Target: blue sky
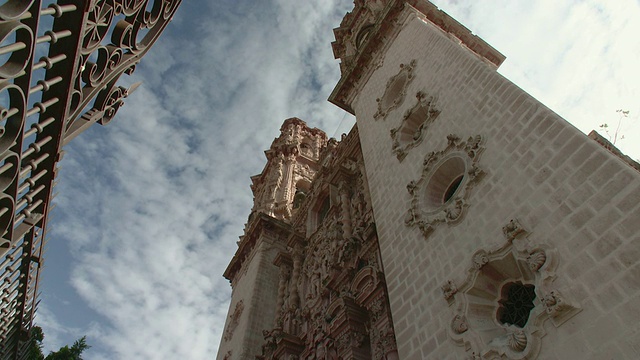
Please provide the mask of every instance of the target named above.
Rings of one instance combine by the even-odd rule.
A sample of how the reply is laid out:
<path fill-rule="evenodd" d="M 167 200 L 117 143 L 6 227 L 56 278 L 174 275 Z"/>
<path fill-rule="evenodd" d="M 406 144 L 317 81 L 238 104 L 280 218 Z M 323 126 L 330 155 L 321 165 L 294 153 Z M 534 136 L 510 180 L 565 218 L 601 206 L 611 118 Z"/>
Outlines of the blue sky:
<path fill-rule="evenodd" d="M 216 355 L 232 290 L 222 274 L 232 256 L 251 207 L 250 176 L 259 173 L 266 162 L 262 151 L 268 148 L 285 118 L 296 116 L 336 137 L 349 130 L 355 120 L 325 100 L 339 78 L 339 67 L 331 52 L 332 30 L 352 7 L 350 0 L 297 1 L 293 0 L 245 1 L 220 0 L 213 2 L 185 1 L 166 31 L 126 82 L 145 81 L 107 127 L 96 125 L 67 146 L 58 185 L 41 288 L 42 300 L 36 322 L 44 328 L 46 349 L 54 349 L 86 334 L 91 347 L 85 359 L 210 359 Z M 608 1 L 439 1 L 433 2 L 508 57 L 500 72 L 586 133 L 604 123 L 617 124 L 617 108 L 632 111 L 620 128 L 625 137 L 617 145 L 635 159 L 640 158 L 640 41 L 636 38 L 640 30 L 640 2 L 632 0 Z"/>

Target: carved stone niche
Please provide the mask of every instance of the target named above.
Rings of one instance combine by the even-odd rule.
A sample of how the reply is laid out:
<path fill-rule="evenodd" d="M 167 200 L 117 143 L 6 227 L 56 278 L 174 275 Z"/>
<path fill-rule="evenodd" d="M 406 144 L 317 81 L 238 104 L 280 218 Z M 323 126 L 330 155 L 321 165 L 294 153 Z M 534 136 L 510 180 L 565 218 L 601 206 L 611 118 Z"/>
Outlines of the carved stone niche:
<path fill-rule="evenodd" d="M 376 270 L 373 266 L 365 266 L 355 276 L 350 288 L 351 293 L 355 299 L 360 304 L 367 304 L 383 289 L 378 285 L 381 285 L 380 277 Z"/>
<path fill-rule="evenodd" d="M 406 155 L 408 150 L 417 145 L 422 141 L 427 128 L 437 117 L 441 112 L 435 108 L 435 101 L 433 97 L 427 95 L 425 92 L 421 91 L 416 94 L 417 101 L 416 105 L 406 111 L 401 123 L 398 127 L 391 130 L 390 133 L 392 140 L 392 152 L 397 156 L 398 160 L 402 161 Z"/>
<path fill-rule="evenodd" d="M 342 296 L 331 303 L 327 310 L 327 319 L 329 331 L 334 340 L 339 354 L 342 358 L 349 359 L 371 359 L 371 352 L 369 335 L 367 327 L 368 319 L 366 310 L 359 306 L 352 297 Z"/>
<path fill-rule="evenodd" d="M 377 111 L 374 115 L 374 120 L 385 119 L 388 113 L 402 104 L 406 96 L 407 88 L 414 77 L 413 73 L 416 65 L 416 60 L 412 60 L 409 64 L 401 64 L 399 73 L 388 80 L 386 85 L 384 95 L 376 100 L 378 104 Z"/>
<path fill-rule="evenodd" d="M 407 189 L 411 196 L 410 206 L 404 221 L 409 226 L 418 226 L 426 238 L 438 223 L 454 224 L 460 221 L 468 205 L 467 201 L 471 189 L 485 173 L 476 166 L 480 154 L 484 149 L 481 136 L 471 137 L 466 141 L 462 141 L 456 135 L 448 135 L 448 146 L 442 151 L 428 153 L 424 159 L 422 175 L 417 181 L 412 181 L 407 185 Z"/>
<path fill-rule="evenodd" d="M 443 294 L 454 313 L 449 326 L 449 334 L 455 343 L 464 347 L 475 359 L 535 359 L 541 348 L 541 338 L 546 334 L 543 325 L 548 318 L 557 327 L 582 309 L 569 302 L 556 290 L 551 287 L 554 280 L 557 266 L 556 252 L 545 246 L 529 247 L 523 244 L 516 243 L 516 239 L 527 234 L 515 220 L 508 225 L 510 229 L 518 228 L 518 236 L 510 237 L 513 233 L 505 231 L 506 243 L 499 248 L 492 250 L 479 250 L 472 256 L 466 279 L 458 285 L 449 279 L 442 288 Z"/>
<path fill-rule="evenodd" d="M 272 359 L 298 359 L 304 348 L 302 341 L 297 337 L 293 335 L 286 333 L 282 333 L 277 341 L 277 347 L 273 353 Z"/>

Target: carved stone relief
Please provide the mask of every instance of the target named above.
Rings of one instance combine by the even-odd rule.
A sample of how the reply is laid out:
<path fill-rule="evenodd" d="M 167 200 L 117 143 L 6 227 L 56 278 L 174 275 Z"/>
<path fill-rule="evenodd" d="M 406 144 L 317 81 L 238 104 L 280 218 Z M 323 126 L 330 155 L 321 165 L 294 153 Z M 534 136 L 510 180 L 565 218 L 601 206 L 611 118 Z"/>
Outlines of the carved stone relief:
<path fill-rule="evenodd" d="M 373 1 L 369 1 L 356 4 L 356 8 L 353 13 L 358 13 L 358 16 L 349 17 L 349 12 L 342 23 L 340 28 L 335 33 L 337 41 L 332 44 L 335 56 L 341 59 L 341 68 L 343 71 L 347 68 L 354 66 L 354 60 L 367 44 L 372 35 L 378 31 L 380 26 L 379 18 L 385 6 L 384 1 L 378 0 Z M 349 29 L 341 32 L 348 23 L 350 24 Z"/>
<path fill-rule="evenodd" d="M 551 287 L 556 276 L 555 272 L 557 265 L 556 252 L 544 245 L 536 246 L 527 245 L 517 240 L 528 235 L 517 220 L 513 220 L 504 228 L 510 231 L 503 231 L 506 241 L 500 248 L 489 250 L 478 250 L 471 258 L 466 278 L 458 284 L 451 280 L 442 287 L 443 295 L 453 312 L 449 330 L 449 334 L 453 341 L 470 352 L 470 358 L 475 359 L 485 358 L 534 359 L 540 351 L 541 339 L 545 334 L 543 324 L 548 318 L 557 327 L 582 309 L 565 299 L 558 290 Z M 520 299 L 517 291 L 509 291 L 512 287 L 528 289 L 530 297 L 526 300 Z M 521 321 L 511 321 L 509 316 L 503 316 L 505 311 L 514 312 Z M 518 230 L 515 236 L 514 229 Z"/>
<path fill-rule="evenodd" d="M 384 93 L 381 98 L 376 99 L 378 106 L 377 111 L 373 116 L 375 120 L 381 119 L 385 119 L 388 113 L 402 104 L 406 96 L 406 93 L 408 86 L 414 77 L 413 73 L 416 65 L 416 60 L 412 60 L 409 64 L 401 64 L 399 73 L 389 79 L 386 85 Z"/>
<path fill-rule="evenodd" d="M 406 186 L 411 198 L 410 206 L 405 218 L 405 223 L 409 226 L 418 226 L 426 238 L 438 223 L 446 223 L 453 224 L 459 222 L 468 206 L 467 201 L 470 191 L 484 173 L 477 165 L 479 155 L 484 149 L 481 136 L 471 137 L 466 141 L 461 141 L 457 135 L 448 135 L 448 146 L 444 150 L 437 152 L 431 152 L 424 158 L 422 176 L 416 181 L 412 181 Z"/>
<path fill-rule="evenodd" d="M 280 220 L 290 219 L 294 211 L 295 196 L 309 189 L 300 189 L 299 185 L 310 184 L 316 172 L 320 153 L 324 150 L 327 142 L 326 135 L 317 129 L 309 129 L 302 120 L 295 118 L 286 119 L 280 130 L 281 134 L 274 142 L 266 154 L 268 162 L 262 174 L 252 177 L 252 188 L 254 196 L 254 206 L 252 211 L 264 213 Z"/>
<path fill-rule="evenodd" d="M 265 331 L 261 359 L 289 359 L 296 356 L 302 359 L 374 358 L 381 359 L 386 355 L 394 353 L 396 346 L 384 279 L 382 275 L 375 229 L 372 225 L 372 213 L 361 153 L 353 151 L 344 157 L 338 151 L 328 154 L 324 152 L 325 165 L 319 169 L 299 210 L 292 215 L 293 227 L 302 229 L 300 224 L 319 213 L 325 198 L 331 195 L 331 209 L 313 231 L 301 231 L 289 240 L 287 251 L 282 253 L 276 264 L 280 269 L 276 318 L 276 328 Z M 338 146 L 350 143 L 347 137 Z"/>
<path fill-rule="evenodd" d="M 390 133 L 392 140 L 392 152 L 397 156 L 398 160 L 402 161 L 410 148 L 414 147 L 421 142 L 428 127 L 438 116 L 440 112 L 435 106 L 435 100 L 432 96 L 428 96 L 425 92 L 421 91 L 416 94 L 417 102 L 411 109 L 407 110 L 402 119 L 401 123 L 398 127 L 391 130 Z"/>
<path fill-rule="evenodd" d="M 231 315 L 224 337 L 224 341 L 229 341 L 233 336 L 233 334 L 239 322 L 241 316 L 244 309 L 243 300 L 240 300 L 236 305 L 234 311 Z"/>

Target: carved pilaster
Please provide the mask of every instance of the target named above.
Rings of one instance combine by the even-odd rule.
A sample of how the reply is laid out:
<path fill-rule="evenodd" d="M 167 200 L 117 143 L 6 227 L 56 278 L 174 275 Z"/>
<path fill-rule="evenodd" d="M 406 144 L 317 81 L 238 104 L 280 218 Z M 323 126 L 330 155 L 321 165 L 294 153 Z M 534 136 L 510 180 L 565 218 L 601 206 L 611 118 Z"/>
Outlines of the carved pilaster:
<path fill-rule="evenodd" d="M 285 266 L 281 266 L 280 269 L 278 291 L 276 307 L 276 322 L 281 318 L 282 312 L 287 284 L 287 282 L 289 279 L 291 270 Z"/>
<path fill-rule="evenodd" d="M 302 263 L 302 250 L 300 245 L 296 244 L 294 248 L 292 253 L 293 259 L 293 269 L 291 277 L 291 284 L 289 289 L 290 293 L 290 306 L 293 308 L 298 308 L 300 299 L 297 285 L 299 281 Z"/>
<path fill-rule="evenodd" d="M 352 224 L 350 216 L 350 207 L 349 194 L 347 186 L 345 181 L 342 181 L 339 186 L 340 206 L 341 204 L 340 222 L 342 223 L 343 237 L 346 238 L 350 238 L 352 233 Z"/>
<path fill-rule="evenodd" d="M 282 194 L 279 200 L 286 204 L 292 203 L 293 197 L 292 190 L 294 190 L 291 183 L 295 166 L 295 162 L 296 158 L 294 154 L 290 154 L 285 157 L 284 164 L 284 168 L 283 177 L 281 185 L 282 189 Z"/>

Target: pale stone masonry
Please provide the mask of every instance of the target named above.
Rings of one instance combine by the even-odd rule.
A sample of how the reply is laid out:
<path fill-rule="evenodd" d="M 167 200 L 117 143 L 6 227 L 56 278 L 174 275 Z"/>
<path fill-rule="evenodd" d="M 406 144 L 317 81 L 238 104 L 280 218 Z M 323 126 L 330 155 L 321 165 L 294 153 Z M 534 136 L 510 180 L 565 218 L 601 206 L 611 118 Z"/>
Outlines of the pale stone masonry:
<path fill-rule="evenodd" d="M 370 358 L 431 359 L 640 359 L 640 174 L 635 163 L 626 159 L 595 135 L 592 140 L 495 71 L 505 57 L 426 1 L 358 1 L 336 32 L 334 51 L 341 60 L 342 78 L 329 100 L 356 115 L 357 132 L 367 187 L 363 188 L 370 199 L 383 274 L 395 343 L 394 352 L 371 352 Z M 272 290 L 272 299 L 250 302 L 261 311 L 247 312 L 247 302 L 232 340 L 223 340 L 219 359 L 232 349 L 230 358 L 249 359 L 265 353 L 258 346 L 250 356 L 234 338 L 241 332 L 254 337 L 260 329 L 240 326 L 252 316 L 260 317 L 265 330 L 276 329 L 277 291 Z M 257 281 L 277 287 L 274 275 L 266 280 L 268 265 L 253 265 L 261 255 L 249 255 L 239 266 L 247 270 L 242 280 L 235 282 L 227 329 L 236 303 L 266 289 L 253 287 Z M 355 356 L 345 357 L 340 343 L 300 337 L 301 347 L 272 358 L 368 358 Z M 274 350 L 285 346 L 286 331 L 271 339 Z M 375 348 L 375 333 L 369 332 L 360 346 Z M 343 200 L 330 203 L 332 211 L 340 217 Z M 307 204 L 305 220 L 310 220 L 319 209 Z M 308 284 L 302 280 L 285 285 L 303 291 Z M 307 350 L 322 341 L 322 353 Z M 361 319 L 365 325 L 372 323 L 370 312 Z M 254 266 L 264 269 L 260 276 L 251 272 Z M 291 251 L 291 240 L 278 249 Z M 333 156 L 338 158 L 345 147 L 339 146 Z M 360 306 L 369 312 L 367 302 Z"/>

